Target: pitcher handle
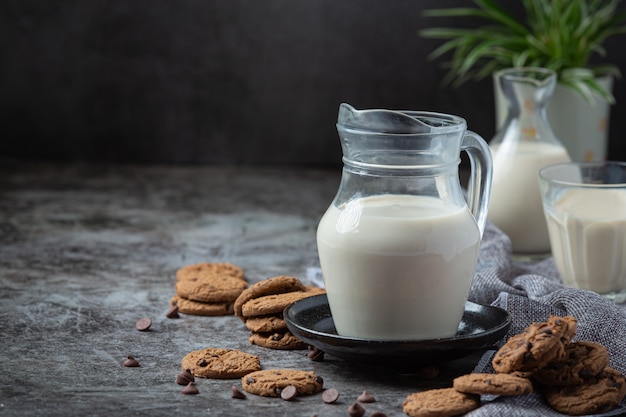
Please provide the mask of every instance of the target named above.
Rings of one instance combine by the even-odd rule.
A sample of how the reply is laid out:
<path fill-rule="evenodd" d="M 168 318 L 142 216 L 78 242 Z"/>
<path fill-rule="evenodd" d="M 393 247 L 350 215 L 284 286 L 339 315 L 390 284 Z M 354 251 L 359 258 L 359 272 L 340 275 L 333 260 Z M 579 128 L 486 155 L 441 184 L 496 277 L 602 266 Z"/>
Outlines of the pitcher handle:
<path fill-rule="evenodd" d="M 471 131 L 466 131 L 461 144 L 461 150 L 466 151 L 469 157 L 471 172 L 468 188 L 468 205 L 478 225 L 482 237 L 484 231 L 487 218 L 490 196 L 493 166 L 490 148 L 481 136 Z"/>

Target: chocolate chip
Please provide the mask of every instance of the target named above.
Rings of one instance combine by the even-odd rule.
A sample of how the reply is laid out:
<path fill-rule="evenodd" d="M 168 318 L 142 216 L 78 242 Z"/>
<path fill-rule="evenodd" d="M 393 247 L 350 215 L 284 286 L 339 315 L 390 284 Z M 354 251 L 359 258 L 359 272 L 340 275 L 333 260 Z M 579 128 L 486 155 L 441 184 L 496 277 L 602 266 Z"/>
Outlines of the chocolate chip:
<path fill-rule="evenodd" d="M 324 381 L 322 377 L 321 376 L 317 376 L 316 375 L 315 380 L 319 385 L 323 386 Z"/>
<path fill-rule="evenodd" d="M 363 403 L 371 403 L 376 402 L 376 400 L 371 394 L 366 391 L 364 391 L 357 397 L 357 401 Z"/>
<path fill-rule="evenodd" d="M 251 384 L 255 382 L 255 379 L 251 377 L 250 377 L 246 379 L 246 384 Z"/>
<path fill-rule="evenodd" d="M 189 382 L 186 387 L 182 389 L 181 393 L 187 395 L 194 395 L 199 393 L 198 389 L 195 382 Z"/>
<path fill-rule="evenodd" d="M 176 379 L 176 383 L 180 385 L 188 385 L 190 381 L 191 382 L 195 382 L 195 380 L 194 376 L 189 369 L 187 369 L 179 372 Z"/>
<path fill-rule="evenodd" d="M 330 404 L 334 403 L 338 400 L 339 396 L 339 391 L 333 388 L 330 388 L 325 390 L 322 394 L 322 399 L 325 403 Z"/>
<path fill-rule="evenodd" d="M 150 329 L 152 322 L 150 318 L 146 317 L 139 319 L 136 323 L 136 329 L 140 331 L 146 331 Z"/>
<path fill-rule="evenodd" d="M 178 318 L 180 317 L 179 312 L 179 308 L 177 305 L 173 305 L 167 312 L 166 315 L 165 313 L 166 318 Z"/>
<path fill-rule="evenodd" d="M 384 413 L 380 411 L 373 411 L 370 415 L 370 417 L 386 417 L 388 416 Z"/>
<path fill-rule="evenodd" d="M 286 401 L 290 401 L 294 399 L 297 395 L 297 391 L 296 387 L 292 385 L 289 385 L 282 389 L 280 395 L 282 399 Z"/>
<path fill-rule="evenodd" d="M 248 397 L 236 386 L 234 384 L 231 388 L 231 398 L 238 399 L 245 399 Z"/>
<path fill-rule="evenodd" d="M 321 350 L 313 346 L 308 345 L 307 357 L 313 361 L 318 361 L 320 362 L 324 360 L 324 355 L 325 355 L 324 351 Z"/>
<path fill-rule="evenodd" d="M 274 333 L 271 337 L 272 340 L 275 341 L 280 341 L 283 337 L 284 335 L 280 333 Z"/>
<path fill-rule="evenodd" d="M 355 402 L 348 407 L 348 415 L 351 417 L 361 417 L 365 414 L 365 410 L 363 406 L 357 402 Z"/>
<path fill-rule="evenodd" d="M 126 360 L 123 362 L 123 366 L 126 367 L 138 367 L 140 366 L 138 362 L 132 355 L 128 355 Z"/>
<path fill-rule="evenodd" d="M 550 363 L 548 367 L 551 369 L 557 370 L 559 371 L 565 367 L 566 365 L 565 363 L 559 362 L 553 363 L 555 362 L 551 363 Z M 574 361 L 568 361 L 569 366 L 570 365 L 574 365 L 577 360 L 572 360 Z"/>
<path fill-rule="evenodd" d="M 209 364 L 208 363 L 205 358 L 200 358 L 197 362 L 197 366 L 204 367 L 205 367 Z"/>
<path fill-rule="evenodd" d="M 530 362 L 534 361 L 535 358 L 531 352 L 526 352 L 523 356 L 522 363 L 526 364 Z"/>

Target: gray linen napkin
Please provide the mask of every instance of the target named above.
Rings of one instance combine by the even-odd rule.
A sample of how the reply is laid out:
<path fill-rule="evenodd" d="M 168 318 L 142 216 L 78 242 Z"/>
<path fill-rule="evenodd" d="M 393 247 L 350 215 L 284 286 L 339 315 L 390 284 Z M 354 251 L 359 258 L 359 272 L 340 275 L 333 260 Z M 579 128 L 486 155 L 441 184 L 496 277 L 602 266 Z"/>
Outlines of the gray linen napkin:
<path fill-rule="evenodd" d="M 615 304 L 590 291 L 568 288 L 562 285 L 552 257 L 534 264 L 521 264 L 512 261 L 510 239 L 493 224 L 488 223 L 484 234 L 475 277 L 470 292 L 469 300 L 482 304 L 490 304 L 507 310 L 512 317 L 512 325 L 508 333 L 507 338 L 522 331 L 526 327 L 533 322 L 546 320 L 550 314 L 563 315 L 571 315 L 578 319 L 578 328 L 575 340 L 589 340 L 601 343 L 608 348 L 610 355 L 610 366 L 626 375 L 626 306 Z M 484 397 L 482 407 L 466 415 L 471 417 L 494 416 L 563 416 L 547 405 L 538 393 L 517 397 Z M 474 372 L 492 372 L 491 359 L 495 351 L 485 353 Z M 626 405 L 623 401 L 617 409 L 601 416 L 626 415 Z"/>

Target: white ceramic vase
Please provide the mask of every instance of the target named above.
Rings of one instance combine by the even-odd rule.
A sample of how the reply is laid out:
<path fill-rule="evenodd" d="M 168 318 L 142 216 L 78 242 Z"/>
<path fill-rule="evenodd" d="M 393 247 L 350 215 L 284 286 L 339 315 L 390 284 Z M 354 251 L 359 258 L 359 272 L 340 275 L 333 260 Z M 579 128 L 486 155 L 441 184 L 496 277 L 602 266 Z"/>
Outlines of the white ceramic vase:
<path fill-rule="evenodd" d="M 573 161 L 602 161 L 606 159 L 607 155 L 610 109 L 610 104 L 599 96 L 595 95 L 595 103 L 591 104 L 584 100 L 578 93 L 567 87 L 557 84 L 555 90 L 546 110 L 549 122 L 555 135 L 566 148 Z M 506 117 L 507 108 L 501 89 L 494 79 L 494 89 L 496 120 L 496 129 L 500 128 Z M 599 83 L 610 92 L 613 84 L 613 77 L 608 76 L 597 79 Z"/>

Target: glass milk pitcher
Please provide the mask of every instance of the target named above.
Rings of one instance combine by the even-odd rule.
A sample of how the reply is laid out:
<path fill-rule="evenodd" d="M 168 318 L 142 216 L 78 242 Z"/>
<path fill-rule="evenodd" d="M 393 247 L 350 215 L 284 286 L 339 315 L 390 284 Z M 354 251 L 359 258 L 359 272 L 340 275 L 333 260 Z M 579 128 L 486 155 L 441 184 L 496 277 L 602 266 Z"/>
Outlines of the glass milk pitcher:
<path fill-rule="evenodd" d="M 507 105 L 506 119 L 490 143 L 493 161 L 493 180 L 489 211 L 489 219 L 511 239 L 512 252 L 521 259 L 530 259 L 542 257 L 550 253 L 550 242 L 540 193 L 538 171 L 545 166 L 571 160 L 566 149 L 554 134 L 546 115 L 546 107 L 553 93 L 557 79 L 556 73 L 548 68 L 506 68 L 495 73 L 494 78 Z"/>
<path fill-rule="evenodd" d="M 420 111 L 357 110 L 347 104 L 340 104 L 337 127 L 343 152 L 343 168 L 340 186 L 334 200 L 320 221 L 317 232 L 318 251 L 331 312 L 338 334 L 357 338 L 387 340 L 418 340 L 455 336 L 463 314 L 477 259 L 482 234 L 486 220 L 492 172 L 491 158 L 488 146 L 477 134 L 466 130 L 466 121 L 458 116 Z M 459 181 L 458 168 L 462 149 L 468 153 L 472 169 L 467 204 Z"/>

